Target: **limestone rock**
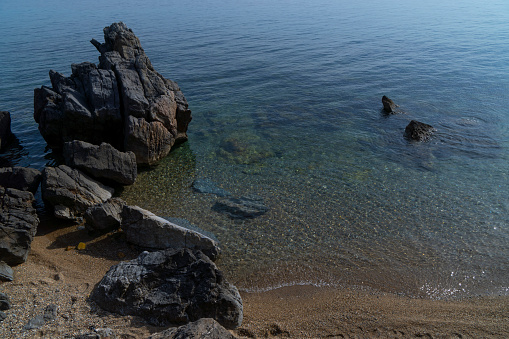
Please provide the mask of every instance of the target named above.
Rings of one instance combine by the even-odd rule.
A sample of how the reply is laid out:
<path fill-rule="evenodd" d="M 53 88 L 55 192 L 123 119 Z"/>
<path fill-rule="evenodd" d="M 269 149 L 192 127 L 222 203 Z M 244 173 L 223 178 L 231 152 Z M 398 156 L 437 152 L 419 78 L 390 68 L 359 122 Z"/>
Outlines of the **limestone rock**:
<path fill-rule="evenodd" d="M 43 170 L 42 187 L 42 197 L 44 201 L 55 207 L 55 215 L 59 218 L 71 220 L 79 220 L 90 206 L 105 202 L 112 197 L 113 189 L 98 182 L 89 177 L 77 169 L 72 169 L 66 165 L 62 165 L 57 167 L 47 167 Z"/>
<path fill-rule="evenodd" d="M 3 168 L 0 168 L 0 186 L 7 188 L 13 188 L 24 191 L 31 191 L 34 195 L 38 188 L 41 181 L 41 172 L 37 170 L 32 168 L 16 167 L 7 167 Z"/>
<path fill-rule="evenodd" d="M 125 205 L 123 209 L 121 217 L 122 221 L 121 227 L 124 232 L 127 241 L 139 246 L 152 249 L 160 249 L 171 248 L 176 249 L 187 248 L 201 251 L 207 255 L 213 260 L 217 257 L 220 251 L 217 242 L 206 236 L 195 231 L 182 227 L 171 222 L 137 206 L 129 206 Z"/>
<path fill-rule="evenodd" d="M 235 339 L 236 337 L 218 323 L 218 322 L 211 318 L 204 318 L 176 328 L 171 328 L 159 333 L 152 334 L 148 339 L 185 339 L 189 338 L 198 339 Z"/>
<path fill-rule="evenodd" d="M 231 329 L 238 327 L 242 321 L 242 301 L 237 289 L 226 281 L 222 273 L 208 257 L 199 251 L 192 251 L 188 249 L 173 250 L 168 249 L 154 252 L 144 252 L 136 259 L 118 264 L 112 267 L 98 284 L 92 293 L 91 298 L 103 309 L 123 315 L 134 315 L 142 317 L 151 324 L 159 326 L 166 326 L 193 321 L 203 318 L 213 318 L 226 328 Z"/>
<path fill-rule="evenodd" d="M 34 198 L 32 193 L 9 188 L 0 187 L 0 259 L 9 265 L 16 265 L 25 262 L 29 251 L 32 240 L 36 233 L 39 222 L 35 209 L 32 205 Z"/>
<path fill-rule="evenodd" d="M 425 141 L 429 140 L 431 136 L 435 131 L 433 126 L 420 122 L 413 120 L 406 126 L 404 136 L 411 140 L 421 141 Z"/>
<path fill-rule="evenodd" d="M 99 180 L 111 181 L 125 185 L 130 185 L 135 182 L 137 175 L 137 169 L 136 158 L 133 152 L 121 152 L 109 144 L 103 143 L 99 146 L 82 141 L 76 140 L 64 143 L 63 154 L 65 161 L 68 166 L 82 170 L 86 172 L 90 175 Z"/>
<path fill-rule="evenodd" d="M 123 208 L 126 204 L 122 199 L 118 198 L 113 198 L 105 202 L 89 207 L 86 211 L 84 216 L 86 221 L 87 228 L 93 230 L 97 230 L 103 232 L 114 230 L 120 228 L 121 222 L 121 215 Z"/>

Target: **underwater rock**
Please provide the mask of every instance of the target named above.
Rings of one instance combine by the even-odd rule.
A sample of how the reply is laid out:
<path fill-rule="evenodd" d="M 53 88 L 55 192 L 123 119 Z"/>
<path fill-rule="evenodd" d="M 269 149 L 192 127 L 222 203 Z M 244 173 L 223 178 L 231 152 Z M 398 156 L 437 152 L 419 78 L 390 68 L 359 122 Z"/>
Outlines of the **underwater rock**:
<path fill-rule="evenodd" d="M 257 196 L 249 195 L 251 196 L 245 196 L 238 198 L 227 198 L 221 199 L 216 202 L 212 208 L 214 211 L 228 215 L 231 219 L 251 219 L 257 217 L 266 213 L 269 209 L 264 203 L 262 198 Z"/>
<path fill-rule="evenodd" d="M 217 187 L 217 185 L 210 180 L 208 179 L 195 179 L 195 180 L 192 185 L 193 190 L 198 193 L 211 194 L 221 197 L 226 197 L 231 195 L 230 193 L 221 188 Z"/>
<path fill-rule="evenodd" d="M 425 141 L 429 140 L 432 134 L 436 131 L 434 127 L 430 125 L 420 122 L 413 120 L 406 126 L 404 136 L 409 139 L 419 141 Z"/>

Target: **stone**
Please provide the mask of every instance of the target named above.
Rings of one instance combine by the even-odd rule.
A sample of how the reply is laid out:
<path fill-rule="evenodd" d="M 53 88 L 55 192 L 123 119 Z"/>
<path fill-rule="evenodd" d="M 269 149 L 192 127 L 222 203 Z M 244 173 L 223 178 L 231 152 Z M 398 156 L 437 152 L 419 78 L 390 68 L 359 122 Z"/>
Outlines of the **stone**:
<path fill-rule="evenodd" d="M 432 134 L 436 131 L 434 127 L 430 125 L 420 122 L 413 120 L 406 126 L 404 136 L 408 139 L 418 141 L 425 141 L 429 140 Z"/>
<path fill-rule="evenodd" d="M 9 297 L 8 296 L 8 295 L 2 292 L 0 292 L 0 310 L 6 310 L 10 309 L 11 306 Z"/>
<path fill-rule="evenodd" d="M 235 339 L 236 337 L 218 323 L 218 322 L 211 318 L 203 318 L 198 320 L 176 328 L 172 328 L 151 335 L 148 339 L 185 339 L 189 338 L 198 339 Z"/>
<path fill-rule="evenodd" d="M 106 201 L 112 197 L 114 190 L 94 180 L 77 169 L 73 169 L 65 165 L 61 165 L 57 167 L 46 167 L 42 173 L 42 197 L 45 202 L 55 207 L 55 216 L 59 218 L 76 221 L 80 221 L 84 214 L 89 207 Z"/>
<path fill-rule="evenodd" d="M 137 167 L 136 158 L 133 152 L 121 152 L 109 144 L 103 142 L 98 146 L 83 141 L 75 140 L 69 142 L 65 142 L 63 148 L 63 155 L 66 165 L 70 167 L 82 170 L 98 180 L 106 180 L 106 182 L 113 182 L 124 185 L 131 185 L 135 182 L 137 175 Z"/>
<path fill-rule="evenodd" d="M 116 339 L 117 337 L 114 332 L 111 328 L 97 328 L 92 332 L 75 336 L 74 338 L 77 339 Z"/>
<path fill-rule="evenodd" d="M 226 197 L 231 195 L 230 193 L 225 190 L 221 188 L 217 187 L 217 185 L 210 180 L 208 179 L 195 179 L 195 180 L 192 185 L 193 190 L 198 193 L 211 194 L 221 197 Z"/>
<path fill-rule="evenodd" d="M 241 325 L 243 313 L 242 301 L 238 290 L 232 285 L 227 282 L 223 274 L 208 257 L 200 251 L 193 251 L 189 249 L 167 249 L 154 252 L 143 252 L 138 258 L 112 266 L 103 278 L 96 286 L 91 295 L 91 299 L 105 310 L 123 315 L 133 315 L 141 317 L 150 324 L 158 326 L 171 326 L 175 324 L 183 324 L 203 318 L 213 318 L 227 329 L 233 329 Z"/>
<path fill-rule="evenodd" d="M 0 280 L 5 281 L 13 281 L 13 272 L 12 268 L 3 261 L 0 261 Z"/>
<path fill-rule="evenodd" d="M 7 318 L 7 314 L 2 311 L 0 311 L 0 322 L 1 322 Z"/>
<path fill-rule="evenodd" d="M 86 221 L 86 227 L 90 230 L 95 230 L 101 232 L 106 232 L 115 230 L 121 227 L 121 215 L 123 208 L 126 204 L 122 199 L 118 198 L 113 198 L 105 202 L 89 207 L 86 211 L 84 217 Z"/>
<path fill-rule="evenodd" d="M 42 315 L 39 315 L 35 317 L 30 319 L 26 325 L 22 328 L 25 330 L 37 329 L 41 327 L 47 322 L 51 321 L 55 319 L 57 314 L 57 306 L 54 304 L 49 304 L 45 309 Z"/>
<path fill-rule="evenodd" d="M 392 100 L 384 95 L 382 98 L 382 102 L 384 110 L 387 113 L 396 113 L 396 107 L 398 107 Z"/>
<path fill-rule="evenodd" d="M 201 251 L 215 261 L 220 252 L 217 242 L 206 236 L 193 230 L 182 227 L 171 222 L 137 206 L 130 206 L 126 205 L 123 209 L 121 216 L 122 221 L 121 226 L 127 241 L 131 243 L 145 248 L 154 249 L 164 249 L 168 248 L 179 249 L 186 248 Z"/>
<path fill-rule="evenodd" d="M 0 168 L 0 186 L 8 188 L 13 188 L 24 191 L 29 191 L 35 194 L 38 188 L 41 181 L 42 176 L 40 171 L 32 168 L 16 167 L 7 167 L 3 168 Z"/>
<path fill-rule="evenodd" d="M 10 266 L 20 264 L 25 262 L 33 239 L 36 234 L 39 221 L 36 210 L 33 206 L 34 198 L 31 192 L 16 190 L 16 189 L 0 187 L 0 259 Z"/>
<path fill-rule="evenodd" d="M 252 196 L 245 196 L 238 198 L 231 197 L 218 200 L 211 209 L 217 212 L 226 214 L 228 216 L 233 219 L 251 219 L 262 215 L 266 213 L 269 209 L 264 203 L 262 198 L 256 196 L 250 195 Z"/>
<path fill-rule="evenodd" d="M 4 149 L 10 142 L 13 139 L 13 135 L 11 131 L 11 120 L 10 113 L 6 111 L 0 111 L 0 149 Z"/>
<path fill-rule="evenodd" d="M 51 88 L 43 86 L 34 90 L 34 119 L 39 125 L 39 131 L 50 147 L 60 149 L 66 141 L 79 140 L 98 145 L 105 142 L 122 151 L 133 151 L 138 164 L 152 165 L 168 154 L 173 145 L 187 140 L 187 129 L 192 117 L 186 99 L 177 84 L 156 72 L 144 51 L 139 40 L 124 23 L 120 22 L 104 28 L 104 44 L 92 39 L 91 43 L 100 51 L 99 65 L 87 62 L 71 65 L 72 73 L 69 78 L 55 71 L 50 71 Z"/>

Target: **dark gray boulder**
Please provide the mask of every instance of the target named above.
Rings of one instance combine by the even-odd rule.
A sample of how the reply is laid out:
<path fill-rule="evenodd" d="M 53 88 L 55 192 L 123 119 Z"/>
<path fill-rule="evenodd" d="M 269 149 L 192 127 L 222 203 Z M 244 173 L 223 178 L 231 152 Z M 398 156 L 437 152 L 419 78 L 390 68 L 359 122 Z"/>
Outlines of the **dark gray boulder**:
<path fill-rule="evenodd" d="M 130 185 L 135 182 L 137 175 L 137 167 L 136 158 L 133 152 L 121 152 L 109 144 L 103 142 L 98 146 L 83 141 L 76 140 L 68 142 L 65 142 L 63 148 L 63 155 L 66 165 L 82 170 L 99 180 L 105 180 L 109 182 L 113 182 L 125 185 Z"/>
<path fill-rule="evenodd" d="M 429 140 L 432 135 L 436 130 L 433 126 L 420 122 L 413 120 L 406 126 L 404 136 L 408 139 L 418 141 L 425 141 Z"/>
<path fill-rule="evenodd" d="M 387 113 L 396 113 L 396 107 L 398 107 L 392 100 L 384 95 L 382 98 L 382 102 L 384 110 Z"/>
<path fill-rule="evenodd" d="M 90 207 L 104 202 L 111 198 L 114 190 L 94 180 L 77 169 L 73 169 L 65 165 L 55 167 L 46 167 L 42 173 L 42 183 L 41 187 L 43 200 L 55 208 L 55 216 L 62 219 L 80 221 L 87 209 Z"/>
<path fill-rule="evenodd" d="M 233 197 L 220 199 L 213 205 L 212 210 L 221 213 L 225 214 L 233 219 L 251 219 L 262 215 L 266 213 L 269 209 L 264 203 L 261 197 L 250 195 L 252 196 L 245 196 L 238 198 Z"/>
<path fill-rule="evenodd" d="M 7 167 L 3 168 L 0 168 L 0 186 L 7 188 L 13 188 L 24 191 L 31 191 L 34 195 L 38 188 L 41 181 L 42 176 L 40 171 L 32 168 L 16 167 Z"/>
<path fill-rule="evenodd" d="M 208 257 L 201 252 L 184 249 L 176 250 L 169 249 L 153 252 L 144 252 L 136 259 L 118 264 L 112 267 L 98 284 L 91 295 L 91 299 L 105 310 L 123 315 L 134 315 L 142 317 L 151 324 L 158 326 L 169 326 L 186 323 L 203 318 L 213 318 L 226 328 L 233 329 L 241 325 L 243 313 L 242 301 L 237 289 L 226 281 L 223 274 Z"/>
<path fill-rule="evenodd" d="M 6 310 L 10 309 L 11 306 L 9 296 L 2 292 L 0 292 L 0 310 Z"/>
<path fill-rule="evenodd" d="M 118 229 L 121 225 L 121 215 L 123 208 L 126 204 L 122 199 L 118 198 L 113 198 L 105 202 L 89 207 L 86 211 L 84 217 L 86 221 L 86 225 L 88 229 L 92 230 L 96 230 L 102 232 L 106 232 Z"/>
<path fill-rule="evenodd" d="M 34 198 L 31 192 L 16 190 L 16 189 L 0 187 L 0 259 L 9 265 L 17 265 L 25 262 L 29 251 L 32 240 L 36 233 L 39 222 L 36 211 L 33 205 Z"/>
<path fill-rule="evenodd" d="M 0 280 L 3 281 L 13 281 L 13 272 L 12 268 L 3 261 L 0 261 Z"/>
<path fill-rule="evenodd" d="M 127 241 L 131 243 L 145 248 L 154 249 L 164 249 L 169 248 L 178 249 L 185 248 L 202 251 L 213 260 L 219 255 L 220 251 L 217 242 L 205 235 L 175 224 L 171 222 L 137 206 L 130 206 L 126 205 L 123 209 L 121 217 L 122 221 L 121 226 Z"/>
<path fill-rule="evenodd" d="M 11 120 L 10 113 L 6 111 L 0 111 L 0 149 L 4 148 L 9 144 L 13 137 L 11 130 Z"/>
<path fill-rule="evenodd" d="M 186 339 L 190 338 L 197 339 L 235 339 L 236 337 L 218 323 L 218 322 L 211 318 L 203 318 L 198 320 L 176 328 L 171 328 L 158 333 L 153 334 L 147 339 Z"/>
<path fill-rule="evenodd" d="M 138 164 L 154 164 L 167 154 L 175 143 L 187 140 L 186 131 L 192 116 L 187 101 L 176 83 L 165 78 L 155 71 L 139 40 L 124 23 L 115 23 L 104 29 L 104 44 L 95 40 L 91 41 L 100 53 L 98 66 L 88 62 L 72 65 L 72 75 L 68 77 L 50 70 L 52 88 L 42 87 L 34 91 L 34 118 L 39 125 L 39 130 L 51 148 L 61 148 L 65 141 L 81 140 L 94 144 L 109 143 L 119 150 L 134 151 Z"/>

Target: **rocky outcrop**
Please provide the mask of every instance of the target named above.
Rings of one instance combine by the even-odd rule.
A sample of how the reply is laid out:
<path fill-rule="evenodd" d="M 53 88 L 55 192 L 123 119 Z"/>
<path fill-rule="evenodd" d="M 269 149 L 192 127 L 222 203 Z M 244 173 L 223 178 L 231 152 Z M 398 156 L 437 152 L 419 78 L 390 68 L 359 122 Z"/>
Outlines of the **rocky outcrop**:
<path fill-rule="evenodd" d="M 396 107 L 398 107 L 392 100 L 384 95 L 382 98 L 382 102 L 384 111 L 387 113 L 396 113 Z"/>
<path fill-rule="evenodd" d="M 42 173 L 42 196 L 43 200 L 51 205 L 55 207 L 55 216 L 62 219 L 72 220 L 76 221 L 81 219 L 86 210 L 90 207 L 104 202 L 111 198 L 114 190 L 94 180 L 77 169 L 72 169 L 66 165 L 62 165 L 57 167 L 46 167 Z"/>
<path fill-rule="evenodd" d="M 429 140 L 432 135 L 435 131 L 435 129 L 433 126 L 413 120 L 406 126 L 404 135 L 407 139 L 419 141 L 425 141 Z"/>
<path fill-rule="evenodd" d="M 72 76 L 68 77 L 50 70 L 52 88 L 42 87 L 34 91 L 34 117 L 39 126 L 40 132 L 51 148 L 61 148 L 64 142 L 77 139 L 94 144 L 109 143 L 119 150 L 135 152 L 137 164 L 154 164 L 168 153 L 175 143 L 187 140 L 186 130 L 192 117 L 186 99 L 175 82 L 167 79 L 155 71 L 139 40 L 124 23 L 115 23 L 104 29 L 104 44 L 95 40 L 91 41 L 100 53 L 99 66 L 91 63 L 72 64 Z"/>
<path fill-rule="evenodd" d="M 123 208 L 126 204 L 122 199 L 118 198 L 113 198 L 105 202 L 89 207 L 86 211 L 84 216 L 86 221 L 86 225 L 90 230 L 94 230 L 104 232 L 115 230 L 120 228 L 121 224 L 121 215 Z"/>
<path fill-rule="evenodd" d="M 197 339 L 235 339 L 236 337 L 218 323 L 218 322 L 211 318 L 204 318 L 176 328 L 171 328 L 159 333 L 152 334 L 148 339 L 186 339 L 190 338 Z"/>
<path fill-rule="evenodd" d="M 9 188 L 0 187 L 0 259 L 9 265 L 16 265 L 25 262 L 29 251 L 32 240 L 36 233 L 39 222 L 35 209 L 32 205 L 34 198 L 32 193 Z"/>
<path fill-rule="evenodd" d="M 213 260 L 217 257 L 220 251 L 217 242 L 206 236 L 195 231 L 180 226 L 173 223 L 137 206 L 129 206 L 125 205 L 123 209 L 121 217 L 122 221 L 121 227 L 125 235 L 128 242 L 143 247 L 153 249 L 164 249 L 168 248 L 179 249 L 184 248 L 202 251 Z"/>
<path fill-rule="evenodd" d="M 154 252 L 144 252 L 136 259 L 118 264 L 112 267 L 98 284 L 91 295 L 91 299 L 105 310 L 123 315 L 134 315 L 142 317 L 151 324 L 159 326 L 168 326 L 185 323 L 203 318 L 213 318 L 226 328 L 231 329 L 238 327 L 242 321 L 243 312 L 242 301 L 237 289 L 226 281 L 222 273 L 208 257 L 199 251 L 192 251 L 188 249 L 172 250 L 168 249 Z"/>
<path fill-rule="evenodd" d="M 0 261 L 0 280 L 3 281 L 12 281 L 13 279 L 13 272 L 12 268 L 3 261 Z"/>
<path fill-rule="evenodd" d="M 99 146 L 82 141 L 74 140 L 75 141 L 65 142 L 63 148 L 63 155 L 66 165 L 82 170 L 97 179 L 118 183 L 124 185 L 130 185 L 135 182 L 137 175 L 137 167 L 136 158 L 133 152 L 120 152 L 109 144 L 103 143 Z"/>
<path fill-rule="evenodd" d="M 262 215 L 266 213 L 269 209 L 264 203 L 262 198 L 257 196 L 242 196 L 244 197 L 236 198 L 233 197 L 220 199 L 213 205 L 212 210 L 217 212 L 226 214 L 228 216 L 233 219 L 251 219 Z"/>
<path fill-rule="evenodd" d="M 13 136 L 11 130 L 11 120 L 10 113 L 6 111 L 0 111 L 0 149 L 2 149 L 6 147 L 10 142 L 11 141 Z"/>
<path fill-rule="evenodd" d="M 38 188 L 41 181 L 41 172 L 37 170 L 32 168 L 16 167 L 7 167 L 3 168 L 0 168 L 0 186 L 7 188 L 13 188 L 24 191 L 31 191 L 34 195 Z"/>

